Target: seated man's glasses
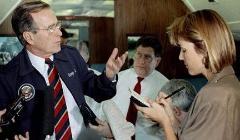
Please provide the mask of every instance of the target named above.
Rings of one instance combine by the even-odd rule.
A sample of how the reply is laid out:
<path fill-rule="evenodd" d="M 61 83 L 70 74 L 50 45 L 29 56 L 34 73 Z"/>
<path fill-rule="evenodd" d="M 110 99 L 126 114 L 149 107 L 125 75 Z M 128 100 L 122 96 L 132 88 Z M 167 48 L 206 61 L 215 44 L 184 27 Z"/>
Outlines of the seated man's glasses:
<path fill-rule="evenodd" d="M 153 59 L 153 56 L 147 54 L 143 54 L 138 52 L 136 52 L 134 57 L 136 58 L 134 59 L 138 59 L 138 60 L 142 58 L 145 62 L 151 63 Z"/>
<path fill-rule="evenodd" d="M 36 31 L 37 30 L 46 30 L 50 33 L 54 32 L 56 29 L 60 29 L 61 27 L 61 22 L 57 22 L 56 24 L 53 24 L 49 26 L 49 27 L 45 29 L 38 28 L 34 28 L 32 29 Z"/>

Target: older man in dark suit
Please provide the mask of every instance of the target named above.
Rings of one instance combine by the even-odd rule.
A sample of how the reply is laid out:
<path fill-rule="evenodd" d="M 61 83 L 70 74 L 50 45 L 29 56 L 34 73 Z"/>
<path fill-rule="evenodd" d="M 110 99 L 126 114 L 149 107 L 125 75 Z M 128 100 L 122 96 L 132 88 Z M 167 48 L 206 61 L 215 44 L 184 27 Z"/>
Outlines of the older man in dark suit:
<path fill-rule="evenodd" d="M 25 103 L 21 116 L 16 121 L 15 125 L 16 125 L 14 134 L 20 137 L 22 135 L 29 131 L 30 139 L 41 139 L 42 133 L 41 135 L 42 124 L 40 119 L 43 112 L 41 112 L 41 103 L 40 99 L 42 94 L 49 94 L 44 92 L 48 86 L 53 88 L 54 122 L 54 133 L 49 137 L 55 139 L 77 139 L 81 129 L 81 124 L 83 121 L 83 117 L 79 110 L 85 102 L 84 93 L 99 102 L 110 98 L 114 96 L 116 91 L 116 74 L 118 73 L 126 59 L 127 53 L 117 58 L 118 50 L 114 49 L 110 57 L 107 62 L 105 72 L 99 76 L 94 75 L 94 72 L 88 71 L 87 66 L 77 50 L 73 47 L 63 46 L 60 45 L 60 38 L 62 34 L 60 30 L 61 25 L 58 21 L 54 13 L 46 3 L 40 1 L 36 2 L 31 2 L 20 5 L 14 11 L 12 19 L 12 26 L 18 38 L 24 47 L 24 49 L 4 67 L 0 81 L 0 110 L 4 109 L 14 102 L 18 96 L 19 88 L 25 84 L 29 84 L 33 86 L 35 90 L 35 95 L 33 99 Z"/>

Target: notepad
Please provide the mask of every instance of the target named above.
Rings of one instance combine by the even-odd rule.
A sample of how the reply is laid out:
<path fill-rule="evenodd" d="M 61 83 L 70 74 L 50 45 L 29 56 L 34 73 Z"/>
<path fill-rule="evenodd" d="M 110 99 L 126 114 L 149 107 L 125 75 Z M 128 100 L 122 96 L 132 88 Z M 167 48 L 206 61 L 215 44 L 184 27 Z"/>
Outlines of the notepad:
<path fill-rule="evenodd" d="M 139 106 L 144 107 L 150 107 L 150 104 L 146 102 L 147 101 L 143 98 L 145 97 L 143 97 L 137 93 L 133 90 L 129 88 L 130 94 L 131 94 L 130 101 L 134 103 Z"/>

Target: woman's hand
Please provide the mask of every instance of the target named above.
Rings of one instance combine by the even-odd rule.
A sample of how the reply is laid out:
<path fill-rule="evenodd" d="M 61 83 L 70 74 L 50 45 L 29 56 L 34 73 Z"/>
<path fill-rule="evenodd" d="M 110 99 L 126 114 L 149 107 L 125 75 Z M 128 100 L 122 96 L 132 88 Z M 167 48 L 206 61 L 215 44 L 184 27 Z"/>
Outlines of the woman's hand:
<path fill-rule="evenodd" d="M 148 100 L 148 102 L 150 105 L 150 107 L 142 107 L 135 105 L 138 111 L 142 112 L 145 118 L 148 118 L 159 123 L 160 124 L 167 123 L 171 122 L 170 121 L 169 117 L 166 111 L 165 110 L 164 106 L 157 103 L 157 102 L 150 100 Z"/>
<path fill-rule="evenodd" d="M 163 128 L 165 133 L 166 139 L 167 140 L 177 140 L 177 138 L 174 132 L 173 125 L 172 126 L 173 122 L 171 120 L 171 116 L 170 118 L 169 114 L 173 114 L 169 104 L 164 98 L 159 99 L 159 102 L 148 100 L 150 107 L 142 107 L 135 105 L 138 111 L 141 111 L 146 118 L 150 118 L 151 119 L 154 121 L 158 122 Z"/>

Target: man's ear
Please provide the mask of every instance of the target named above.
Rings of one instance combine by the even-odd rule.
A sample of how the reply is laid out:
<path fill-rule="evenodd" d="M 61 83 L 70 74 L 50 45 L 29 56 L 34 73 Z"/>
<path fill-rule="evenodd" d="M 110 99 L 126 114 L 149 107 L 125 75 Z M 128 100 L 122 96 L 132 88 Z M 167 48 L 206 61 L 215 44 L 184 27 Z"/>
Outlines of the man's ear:
<path fill-rule="evenodd" d="M 158 66 L 161 61 L 161 57 L 156 57 L 156 63 L 155 68 Z"/>
<path fill-rule="evenodd" d="M 23 37 L 27 43 L 32 45 L 34 42 L 34 40 L 33 33 L 25 31 L 24 33 L 23 31 Z"/>
<path fill-rule="evenodd" d="M 175 107 L 174 106 L 173 111 L 176 117 L 180 117 L 182 114 L 181 110 L 179 109 L 181 108 Z"/>

